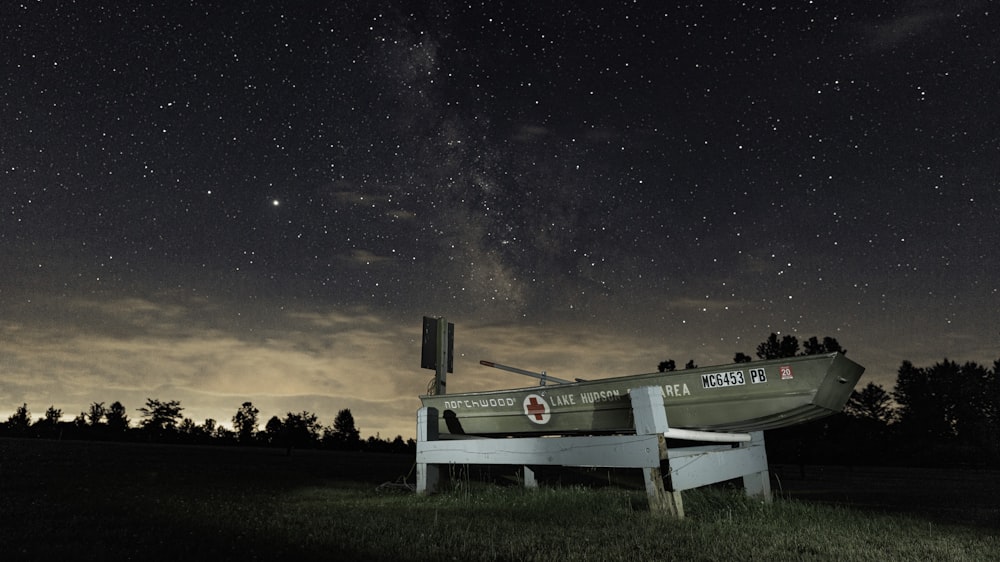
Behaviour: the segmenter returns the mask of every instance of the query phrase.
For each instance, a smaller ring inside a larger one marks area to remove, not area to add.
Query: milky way
[[[363,433],[412,434],[412,417],[431,372],[419,370],[420,316],[445,315],[457,325],[455,390],[529,383],[477,367],[483,358],[568,376],[599,376],[651,371],[663,359],[725,364],[738,350],[750,354],[770,332],[835,337],[878,383],[890,388],[901,359],[994,361],[1000,355],[998,225],[1000,38],[989,2],[914,2],[716,6],[642,4],[453,6],[447,1],[417,8],[380,2],[242,6],[226,2],[37,2],[5,4],[0,21],[4,84],[0,97],[0,306],[0,414],[26,402],[38,415],[51,403],[71,416],[93,402],[121,401],[134,411],[147,398],[180,399],[191,417],[227,422],[242,401],[252,399],[266,416],[310,409],[329,424],[338,408],[352,408]]]

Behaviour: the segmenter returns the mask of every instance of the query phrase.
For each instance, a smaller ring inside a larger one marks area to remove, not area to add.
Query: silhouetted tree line
[[[917,367],[907,360],[899,367],[895,386],[890,392],[873,382],[853,391],[843,413],[809,423],[767,432],[768,453],[771,462],[809,464],[871,464],[1000,466],[1000,358],[989,368],[973,362],[959,363],[946,359],[929,367]],[[305,411],[270,417],[261,429],[259,412],[251,402],[244,402],[233,416],[231,430],[208,418],[201,425],[183,416],[180,402],[147,399],[145,406],[137,410],[141,418],[134,427],[120,401],[107,406],[97,401],[70,422],[62,420],[62,411],[50,405],[43,417],[33,422],[26,403],[21,405],[0,427],[0,435],[27,437],[267,446],[283,448],[289,453],[296,448],[414,453],[416,441],[398,436],[391,441],[375,436],[362,439],[349,409],[340,410],[330,426],[323,426],[315,413]],[[755,349],[759,360],[847,351],[833,338],[810,338],[801,345],[795,336],[772,334]],[[676,370],[676,362],[667,359],[657,366],[661,372]],[[753,361],[747,354],[740,352],[733,357],[736,363]],[[696,368],[693,359],[684,368]]]
[[[221,426],[212,418],[200,424],[182,415],[183,408],[177,400],[164,401],[148,398],[143,408],[137,408],[141,418],[133,425],[124,406],[117,401],[106,407],[102,401],[93,403],[71,421],[63,421],[63,412],[51,405],[42,418],[33,421],[27,404],[22,404],[0,427],[0,435],[57,439],[80,439],[188,444],[243,445],[266,446],[284,448],[289,455],[293,449],[320,449],[408,453],[415,452],[416,444],[413,439],[404,440],[401,435],[392,440],[386,440],[377,435],[362,439],[350,409],[340,409],[331,425],[323,427],[315,413],[304,411],[297,413],[288,412],[284,418],[273,416],[260,428],[259,410],[249,401],[242,404],[232,418],[232,429]]]
[[[853,391],[843,413],[809,423],[766,432],[769,461],[779,463],[816,464],[867,464],[953,466],[1000,466],[1000,358],[990,368],[973,362],[960,363],[946,359],[929,367],[916,367],[909,361],[903,361],[898,371],[895,386],[891,391],[871,382]],[[801,345],[795,336],[772,334],[756,348],[756,355],[760,360],[847,351],[833,337],[810,338]],[[659,372],[675,370],[675,361],[667,360],[658,364]],[[753,361],[749,355],[738,351],[733,360],[737,363]],[[695,367],[693,359],[685,368]]]

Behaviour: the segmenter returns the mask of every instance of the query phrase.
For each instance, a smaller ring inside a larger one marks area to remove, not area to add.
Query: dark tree
[[[992,370],[987,392],[988,398],[990,405],[986,413],[996,431],[1000,434],[1000,359],[997,359],[994,363]],[[1000,440],[998,440],[998,446],[1000,446]]]
[[[658,371],[662,373],[663,372],[670,372],[676,370],[676,364],[674,360],[670,359],[663,361],[658,364]]]
[[[105,418],[106,414],[106,410],[103,402],[93,402],[91,405],[87,414],[87,421],[90,426],[98,426]]]
[[[734,357],[733,360],[734,363],[747,363],[752,361],[752,358],[748,355],[747,355],[742,352],[737,352]]]
[[[818,341],[817,337],[813,336],[803,342],[803,355],[816,355],[824,353],[824,349],[823,344]]]
[[[62,418],[62,410],[54,407],[54,405],[49,407],[46,411],[43,421],[52,426],[56,426]]]
[[[771,333],[767,340],[758,345],[756,352],[758,358],[766,360],[793,357],[799,355],[799,344],[797,338],[791,335],[784,335],[780,341],[776,333]]]
[[[957,372],[957,365],[947,360],[935,370],[915,367],[910,361],[904,361],[899,368],[893,396],[899,406],[899,428],[905,437],[917,441],[944,441],[955,437],[954,414],[954,405],[949,395],[949,386],[954,383],[954,379]]]
[[[129,426],[129,419],[126,414],[126,408],[119,402],[115,400],[108,408],[105,414],[107,428],[110,433],[117,434],[125,433]]]
[[[292,447],[307,448],[312,447],[317,443],[320,434],[321,426],[316,415],[307,411],[296,414],[289,412],[286,417],[282,422],[282,431],[286,446],[290,451]]]
[[[233,431],[226,428],[222,426],[217,426],[213,432],[212,436],[216,441],[228,443],[235,443],[237,439],[237,434]]]
[[[218,425],[216,420],[208,417],[200,427],[201,431],[208,437],[214,437],[218,429]]]
[[[971,362],[960,365],[947,359],[928,368],[918,368],[905,360],[900,368],[893,396],[899,405],[899,434],[910,450],[928,459],[933,446],[944,447],[952,461],[985,462],[1000,460],[1000,430],[996,423],[996,371]]]
[[[817,355],[838,352],[846,354],[846,350],[842,348],[836,339],[828,336],[823,338],[822,342],[818,341],[817,337],[813,336],[804,342],[804,348],[803,355]]]
[[[395,453],[404,453],[408,452],[409,447],[407,442],[398,434],[393,440],[390,446],[390,450]]]
[[[985,398],[987,405],[983,413],[984,418],[986,419],[992,436],[992,441],[989,446],[995,460],[1000,464],[1000,358],[994,362],[986,387]]]
[[[991,423],[993,404],[991,398],[992,390],[996,383],[993,373],[985,367],[973,362],[966,362],[960,366],[955,377],[953,423],[960,442],[968,446],[981,447],[994,444],[1000,436]]]
[[[272,416],[265,425],[264,432],[265,439],[269,445],[276,445],[283,444],[282,439],[284,431],[283,424],[280,418],[276,416]]]
[[[324,430],[324,442],[326,442],[334,448],[342,450],[358,450],[361,444],[360,433],[356,427],[354,419],[350,409],[342,409],[338,413],[331,427]]]
[[[232,419],[234,429],[238,437],[239,443],[249,443],[253,440],[254,436],[257,431],[259,410],[253,406],[251,402],[247,401],[242,404]]]
[[[854,390],[845,407],[845,412],[850,416],[856,419],[873,421],[886,426],[890,425],[895,419],[895,412],[892,406],[892,395],[879,385],[870,382],[860,391]]]
[[[9,417],[6,423],[6,426],[9,432],[16,434],[22,435],[27,433],[31,425],[31,415],[26,403],[24,403],[16,409],[14,413]]]
[[[838,352],[842,354],[847,354],[847,349],[843,348],[836,339],[828,336],[824,337],[823,344],[825,348],[826,353],[831,353]]]
[[[195,422],[190,418],[185,418],[177,425],[177,431],[182,434],[191,437],[195,437],[199,433],[198,428]]]
[[[173,401],[162,402],[158,400],[148,398],[146,402],[146,406],[138,409],[144,419],[140,422],[140,426],[144,428],[155,432],[176,431],[179,422],[181,418],[181,412],[183,409],[180,405],[179,401]]]
[[[52,437],[57,436],[59,423],[62,416],[62,411],[51,405],[46,411],[44,417],[35,422],[33,427],[37,435],[41,436]]]
[[[697,368],[697,366],[694,361],[693,359],[688,361],[685,365],[685,369],[692,369]]]

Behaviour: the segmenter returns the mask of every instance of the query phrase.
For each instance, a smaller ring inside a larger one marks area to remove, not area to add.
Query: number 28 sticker
[[[780,366],[779,371],[781,380],[788,380],[793,379],[793,375],[792,370],[790,366]]]

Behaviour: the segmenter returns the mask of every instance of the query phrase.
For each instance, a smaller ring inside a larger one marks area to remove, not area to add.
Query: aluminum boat
[[[506,390],[421,396],[422,405],[438,409],[440,436],[472,435],[483,436],[604,434],[634,432],[629,389],[647,386],[657,386],[662,392],[668,424],[673,428],[718,432],[746,432],[781,428],[810,421],[841,412],[865,368],[840,353],[832,353],[609,378],[552,384]]]

